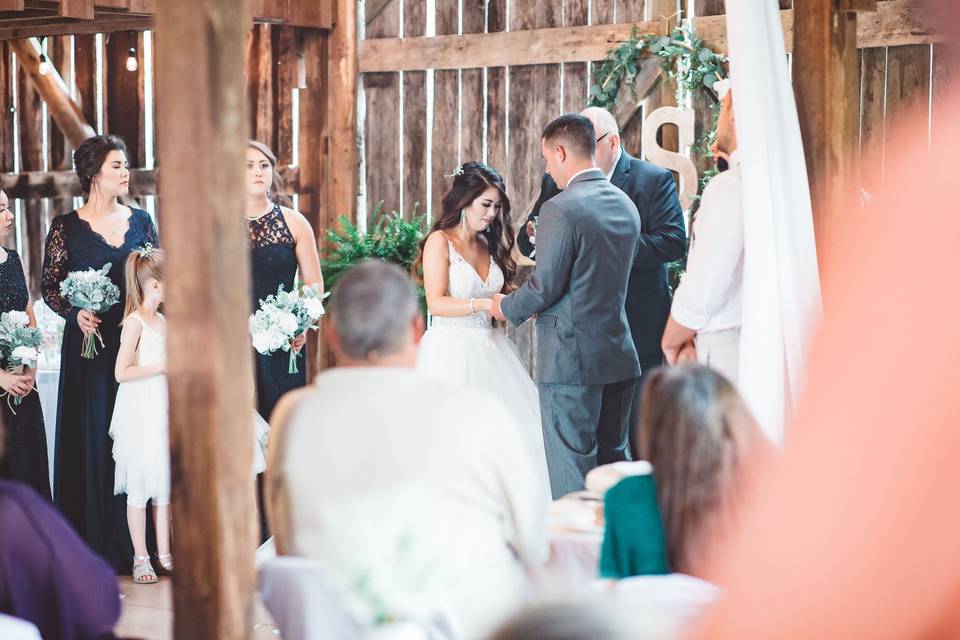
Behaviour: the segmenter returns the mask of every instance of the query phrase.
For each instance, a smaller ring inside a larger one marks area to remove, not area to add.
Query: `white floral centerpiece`
[[[108,263],[98,270],[91,268],[81,271],[72,271],[60,284],[60,291],[72,306],[97,314],[107,310],[120,301],[120,288],[107,276],[112,264]],[[101,348],[104,344],[100,332],[96,330],[84,335],[82,357],[89,359],[95,358],[98,353],[96,341],[100,342]]]
[[[42,343],[42,335],[39,329],[30,326],[30,320],[28,314],[23,311],[11,311],[0,314],[0,356],[6,363],[7,371],[18,375],[22,375],[26,367],[36,368],[40,355],[39,348]],[[22,401],[22,396],[10,396],[6,393],[8,405],[19,405]]]
[[[287,293],[281,284],[276,294],[261,300],[258,310],[250,316],[248,324],[253,346],[261,355],[269,355],[282,350],[290,353],[288,373],[298,373],[297,354],[292,347],[293,339],[311,329],[317,329],[320,318],[325,314],[322,301],[330,294],[320,294],[318,286],[297,285],[292,292]]]

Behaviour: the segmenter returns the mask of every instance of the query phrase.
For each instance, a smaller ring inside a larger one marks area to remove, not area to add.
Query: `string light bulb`
[[[50,65],[45,54],[41,53],[39,57],[39,64],[38,71],[41,76],[46,76],[50,69]]]
[[[126,63],[126,69],[130,72],[134,72],[138,70],[139,66],[137,58],[137,53],[135,48],[131,47],[128,52],[128,57]]]

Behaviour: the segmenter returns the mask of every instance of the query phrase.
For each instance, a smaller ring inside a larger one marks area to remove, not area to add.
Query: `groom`
[[[538,226],[537,265],[528,282],[508,296],[495,295],[492,314],[517,326],[535,314],[538,340],[537,365],[541,418],[553,498],[584,488],[585,473],[596,466],[626,459],[630,408],[640,369],[625,310],[628,279],[640,239],[640,219],[636,206],[621,190],[609,183],[595,162],[596,144],[595,128],[589,119],[579,114],[565,114],[547,125],[540,143],[548,172],[562,191],[542,206]]]

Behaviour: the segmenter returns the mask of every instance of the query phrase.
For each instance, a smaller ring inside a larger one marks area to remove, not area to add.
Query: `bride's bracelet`
[[[469,301],[469,305],[471,314],[475,314],[476,313],[474,305],[475,301],[475,298],[470,298]]]

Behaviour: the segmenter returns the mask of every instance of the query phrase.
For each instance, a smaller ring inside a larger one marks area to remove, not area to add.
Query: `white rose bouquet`
[[[72,306],[97,314],[107,310],[120,301],[120,288],[107,276],[112,265],[108,263],[98,270],[91,268],[84,271],[72,271],[60,284],[60,292]],[[84,335],[82,357],[89,359],[95,358],[98,353],[95,341],[99,341],[102,347],[104,343],[98,329],[91,333]]]
[[[43,338],[40,330],[31,326],[28,314],[22,311],[12,311],[0,314],[0,356],[6,363],[6,370],[17,375],[22,375],[26,367],[36,368],[40,353],[39,348],[42,344]],[[9,406],[22,404],[22,396],[12,396],[7,399]]]
[[[291,344],[294,339],[308,330],[317,328],[319,319],[325,314],[322,302],[329,294],[320,295],[318,286],[299,285],[291,292],[285,292],[281,284],[276,293],[260,301],[259,309],[250,316],[248,326],[254,348],[263,355],[269,355],[281,350],[290,352],[288,373],[298,373],[297,354],[293,349]]]

